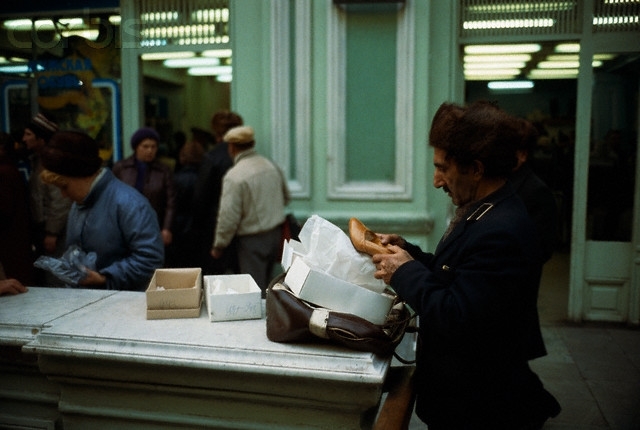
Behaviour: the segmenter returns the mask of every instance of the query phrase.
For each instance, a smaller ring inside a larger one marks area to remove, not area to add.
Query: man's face
[[[155,140],[147,138],[140,142],[135,151],[135,155],[138,160],[149,163],[155,159],[158,149],[158,144]]]
[[[451,160],[446,160],[446,151],[438,148],[434,148],[434,161],[435,171],[433,180],[435,188],[442,188],[449,196],[452,200],[453,204],[457,206],[462,206],[475,200],[478,185],[475,179],[474,169],[471,168],[466,172],[461,171],[456,163]]]
[[[43,147],[45,143],[44,139],[37,137],[35,133],[29,128],[25,128],[23,135],[23,140],[28,150],[32,151],[36,151]]]

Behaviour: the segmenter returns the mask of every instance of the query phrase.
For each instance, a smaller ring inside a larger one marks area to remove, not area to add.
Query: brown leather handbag
[[[284,283],[284,273],[273,279],[267,290],[266,299],[266,329],[268,339],[275,342],[325,342],[339,344],[355,350],[370,352],[385,356],[391,355],[404,336],[405,331],[413,317],[407,306],[401,301],[397,299],[390,311],[384,324],[377,325],[355,315],[332,311],[328,309],[316,306],[297,297]]]

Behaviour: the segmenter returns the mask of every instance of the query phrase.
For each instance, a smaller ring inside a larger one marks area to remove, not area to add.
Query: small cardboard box
[[[281,265],[284,271],[288,271],[289,268],[293,262],[293,260],[299,257],[303,257],[307,252],[304,246],[301,242],[291,239],[284,241],[283,246],[283,252],[281,258]]]
[[[251,275],[245,274],[238,274],[236,275],[210,275],[204,277],[206,303],[210,321],[230,321],[235,320],[258,319],[262,318],[262,307],[261,290]]]
[[[379,325],[384,323],[394,301],[394,297],[388,294],[375,292],[355,284],[337,278],[326,273],[312,268],[301,258],[295,258],[286,274],[284,283],[300,298],[314,304],[334,311],[353,314]]]
[[[146,291],[147,313],[147,319],[180,318],[200,317],[202,294],[202,274],[201,268],[175,268],[173,269],[157,269],[152,278]]]

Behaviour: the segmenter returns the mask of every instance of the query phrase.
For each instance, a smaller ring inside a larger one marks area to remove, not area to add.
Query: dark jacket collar
[[[512,185],[507,181],[503,186],[484,198],[472,203],[465,214],[465,218],[459,222],[447,237],[442,239],[437,245],[436,252],[439,252],[464,232],[466,224],[476,222],[478,221],[496,206],[500,204],[504,200],[514,195],[515,191]]]

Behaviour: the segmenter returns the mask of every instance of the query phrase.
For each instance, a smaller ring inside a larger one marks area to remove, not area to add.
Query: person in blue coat
[[[379,238],[388,248],[389,254],[374,254],[372,259],[377,269],[375,276],[385,281],[419,316],[419,342],[414,383],[416,394],[416,414],[431,430],[484,429],[539,429],[548,418],[560,413],[560,406],[529,366],[529,361],[546,354],[538,319],[537,299],[544,254],[536,237],[536,226],[507,178],[516,164],[516,152],[521,136],[518,121],[488,102],[477,102],[466,107],[448,103],[441,105],[434,117],[429,137],[435,168],[433,185],[447,193],[457,208],[455,216],[433,253],[424,252],[397,235],[380,234]]]
[[[86,276],[79,281],[77,287],[116,290],[145,291],[156,268],[161,268],[164,262],[164,248],[157,217],[148,200],[134,188],[117,179],[109,169],[103,167],[97,142],[85,133],[74,131],[58,131],[42,150],[42,161],[44,168],[42,179],[59,187],[63,194],[73,201],[68,220],[66,246],[76,245],[85,253],[96,252],[95,270],[87,270]]]

